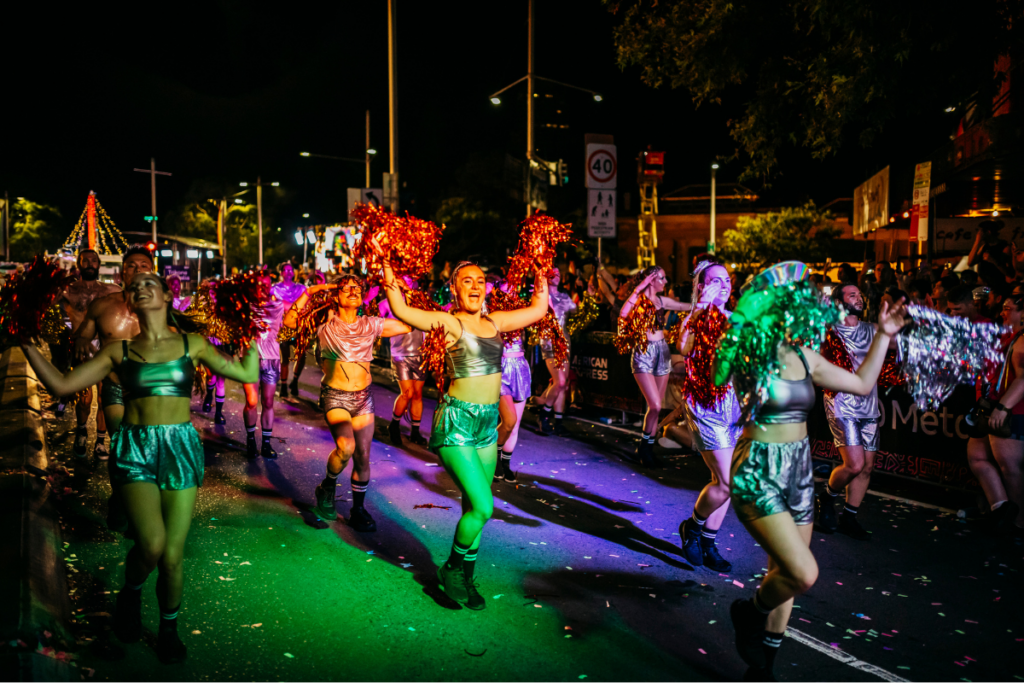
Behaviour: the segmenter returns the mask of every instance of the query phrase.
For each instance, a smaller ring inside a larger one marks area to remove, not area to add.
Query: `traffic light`
[[[568,164],[564,160],[560,159],[557,163],[557,174],[559,185],[567,185],[569,181],[568,170]]]
[[[155,251],[157,247],[156,243],[152,241],[148,241],[146,244],[146,248],[151,252],[155,252]]]

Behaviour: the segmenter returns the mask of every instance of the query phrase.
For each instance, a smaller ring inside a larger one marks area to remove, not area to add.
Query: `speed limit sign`
[[[617,161],[616,146],[608,144],[586,144],[586,187],[590,189],[614,189],[617,185]]]

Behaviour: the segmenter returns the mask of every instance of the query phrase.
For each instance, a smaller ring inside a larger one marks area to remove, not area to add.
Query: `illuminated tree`
[[[736,228],[725,231],[722,253],[728,260],[761,267],[785,260],[798,260],[812,263],[824,261],[832,246],[832,241],[841,235],[843,231],[834,225],[834,218],[829,212],[818,209],[812,202],[800,207],[785,208],[780,211],[739,217]]]

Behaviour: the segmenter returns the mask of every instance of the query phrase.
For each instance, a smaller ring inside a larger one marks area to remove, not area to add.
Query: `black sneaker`
[[[479,611],[486,608],[486,602],[483,596],[478,590],[478,584],[467,578],[466,580],[467,600],[465,606],[469,609]]]
[[[686,519],[679,527],[679,532],[681,539],[681,545],[684,556],[688,563],[694,567],[699,567],[704,565],[704,558],[700,544],[700,532],[699,528],[692,530],[689,528],[693,525],[691,519]]]
[[[720,553],[716,544],[712,543],[711,545],[702,545],[701,548],[703,561],[703,565],[711,570],[724,573],[729,573],[732,569],[732,565]]]
[[[293,397],[298,397],[299,390],[297,377],[289,383],[289,389]]]
[[[437,571],[437,576],[441,589],[453,600],[461,605],[465,605],[469,598],[467,582],[464,573],[459,570],[449,569],[444,561]]]
[[[97,460],[103,462],[108,461],[110,456],[107,445],[98,438],[94,446],[93,453]]]
[[[315,488],[315,495],[316,503],[313,510],[322,520],[334,521],[337,517],[337,511],[335,506],[334,489],[328,490],[319,485]]]
[[[356,531],[365,533],[374,532],[377,530],[376,524],[369,512],[363,507],[353,507],[350,512],[350,516],[347,524]]]
[[[176,664],[184,662],[187,657],[187,649],[178,635],[176,628],[161,628],[159,631],[156,649],[159,660],[164,664]]]
[[[553,417],[551,412],[541,409],[539,419],[539,432],[543,435],[549,435],[553,434]]]
[[[730,616],[734,628],[737,651],[741,658],[748,666],[759,669],[764,669],[768,666],[763,646],[763,632],[768,616],[759,612],[750,599],[736,599],[730,607]]]
[[[514,484],[518,482],[517,475],[511,468],[509,461],[502,460],[501,466],[503,471],[503,478],[505,482]]]
[[[835,510],[835,498],[823,492],[816,495],[816,511],[814,528],[822,533],[831,534],[837,530],[839,524],[837,514]]]
[[[280,398],[288,398],[288,386],[285,382],[279,385]]]
[[[409,441],[414,444],[425,448],[428,444],[427,438],[422,435],[417,429],[413,429],[410,434]]]
[[[848,536],[856,540],[868,540],[870,535],[859,523],[855,517],[844,513],[840,518],[837,530],[840,533]]]
[[[114,633],[120,641],[127,644],[138,642],[142,636],[141,599],[141,591],[123,587],[117,597],[113,625]]]
[[[653,443],[649,442],[642,438],[638,448],[638,454],[641,465],[648,468],[657,468],[661,467],[661,461],[653,454]]]
[[[88,455],[87,444],[88,437],[87,434],[76,434],[73,446],[73,454],[81,460],[86,460]]]
[[[273,448],[268,438],[262,440],[262,444],[260,456],[267,459],[278,459],[278,454]]]
[[[214,398],[214,393],[211,391],[207,391],[204,400],[202,407],[202,411],[205,413],[208,413],[212,407],[213,402]]]
[[[1003,536],[1015,531],[1015,521],[1019,511],[1018,506],[1011,501],[1006,501],[995,510],[985,515],[984,521],[980,523],[980,533],[986,536],[993,537]]]
[[[247,438],[246,449],[246,458],[250,460],[254,460],[259,454],[256,442],[255,437],[250,437],[252,438]]]
[[[389,423],[388,430],[389,441],[395,446],[400,447],[403,445],[400,429],[400,422],[393,420]]]
[[[222,425],[226,424],[226,419],[223,414],[219,409],[215,414],[214,421],[214,425]]]

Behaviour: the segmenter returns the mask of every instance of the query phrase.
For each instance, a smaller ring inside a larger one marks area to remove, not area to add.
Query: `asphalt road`
[[[123,559],[130,542],[106,530],[103,520],[108,489],[105,465],[76,463],[70,453],[74,416],[48,420],[49,446],[70,472],[55,483],[69,488],[60,505],[81,666],[87,678],[106,680],[654,680],[739,679],[745,669],[734,653],[727,605],[751,594],[767,564],[763,554],[730,511],[719,537],[719,547],[735,568],[729,576],[688,567],[679,552],[677,530],[709,475],[698,457],[670,456],[664,469],[643,472],[620,457],[632,441],[627,434],[583,423],[570,423],[572,438],[543,437],[525,429],[513,460],[520,485],[495,484],[496,512],[486,530],[476,573],[489,606],[481,613],[459,608],[439,591],[433,574],[448,553],[459,508],[458,493],[432,454],[416,447],[397,448],[375,439],[367,505],[377,520],[379,532],[359,535],[344,524],[350,494],[345,473],[339,481],[339,521],[327,525],[308,512],[332,442],[315,405],[320,375],[313,367],[304,373],[300,400],[278,401],[276,434],[279,461],[245,461],[240,388],[229,382],[228,425],[216,428],[195,399],[193,421],[206,443],[206,473],[186,551],[186,583],[180,628],[190,653],[185,665],[162,666],[153,652],[157,616],[154,575],[144,589],[144,620],[150,634],[141,643],[123,646],[108,631],[115,594],[123,582]],[[873,533],[868,542],[815,534],[813,548],[821,566],[819,583],[798,601],[776,666],[780,680],[1024,680],[1024,626],[1020,583],[1023,554],[1020,541],[984,539],[949,512],[869,495],[860,518]],[[379,438],[383,435],[395,392],[375,385]]]

